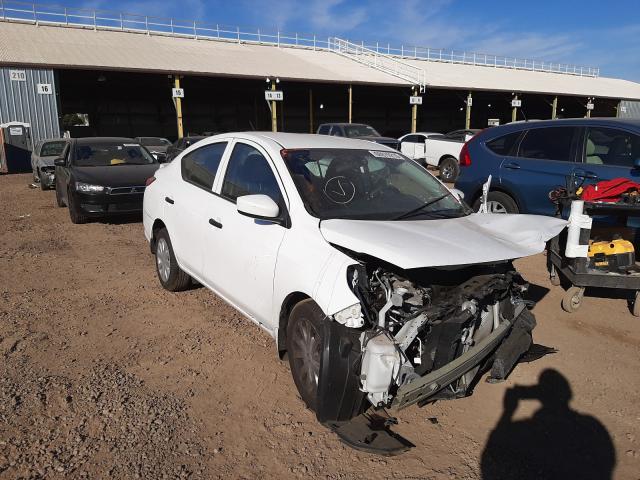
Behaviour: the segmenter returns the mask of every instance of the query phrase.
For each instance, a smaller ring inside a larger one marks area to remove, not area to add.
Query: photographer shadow
[[[489,438],[482,455],[481,468],[483,478],[487,480],[516,478],[520,480],[537,479],[610,479],[616,462],[615,450],[611,438],[606,429],[595,417],[579,413],[568,406],[573,396],[570,385],[566,378],[556,370],[548,369],[541,373],[538,384],[530,387],[514,386],[505,393],[503,414]],[[516,421],[512,419],[520,400],[538,400],[542,406],[528,419]]]

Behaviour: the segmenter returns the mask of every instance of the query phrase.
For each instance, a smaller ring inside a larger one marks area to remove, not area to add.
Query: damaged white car
[[[397,410],[408,406],[469,395],[480,374],[490,370],[491,379],[504,379],[531,344],[535,320],[527,308],[526,283],[514,268],[511,260],[543,251],[546,241],[560,233],[566,222],[545,216],[475,214],[451,191],[416,162],[391,149],[365,141],[314,135],[274,133],[233,133],[211,137],[191,147],[149,179],[144,198],[144,231],[155,257],[159,281],[172,292],[187,288],[193,278],[216,293],[272,335],[281,354],[286,352],[299,393],[321,422],[337,431],[344,440],[356,447],[390,453],[394,448],[365,434],[375,426],[357,421],[366,410]]]

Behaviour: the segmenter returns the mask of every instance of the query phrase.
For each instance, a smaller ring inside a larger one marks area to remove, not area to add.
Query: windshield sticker
[[[404,158],[399,153],[383,151],[369,151],[369,153],[375,157],[380,158],[386,158],[397,159],[401,160]]]
[[[323,190],[328,199],[337,204],[348,204],[354,199],[356,191],[356,187],[350,180],[343,176],[337,176],[331,178],[326,182]]]
[[[123,144],[124,147],[138,147],[141,145],[137,144]]]

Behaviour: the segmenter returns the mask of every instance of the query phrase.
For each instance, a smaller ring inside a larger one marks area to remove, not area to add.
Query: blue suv
[[[554,215],[556,210],[548,195],[553,188],[566,185],[567,177],[575,175],[577,181],[590,183],[622,177],[640,181],[640,169],[635,165],[640,165],[640,119],[595,118],[518,122],[484,130],[466,143],[460,155],[461,173],[454,186],[465,194],[465,200],[477,210],[479,206],[483,182],[492,174],[492,182],[488,200],[489,211],[496,213],[525,213],[547,215]]]

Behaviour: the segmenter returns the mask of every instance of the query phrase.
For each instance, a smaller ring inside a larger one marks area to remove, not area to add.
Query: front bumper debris
[[[416,403],[423,402],[480,364],[491,355],[512,330],[513,325],[518,321],[525,308],[524,304],[520,304],[516,309],[513,322],[504,320],[490,335],[480,341],[466,352],[442,367],[399,388],[391,405],[391,410],[400,410]],[[509,336],[503,345],[508,344],[511,338],[517,339],[519,336]],[[503,366],[502,371],[507,367]],[[529,330],[529,339],[531,339]]]

